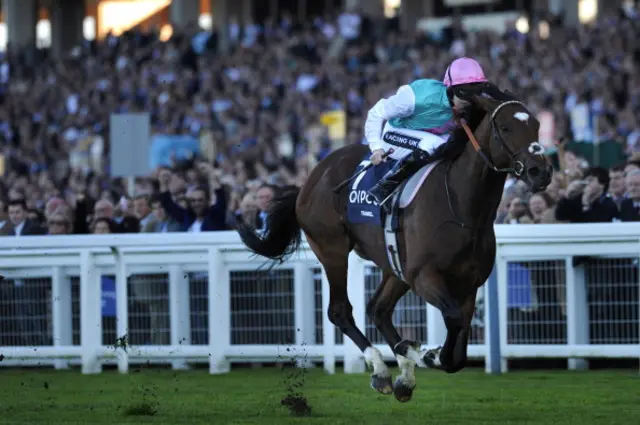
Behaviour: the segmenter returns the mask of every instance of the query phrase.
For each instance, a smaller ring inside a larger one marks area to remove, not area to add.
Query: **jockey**
[[[428,162],[435,149],[447,141],[450,132],[455,126],[452,107],[461,108],[468,103],[454,95],[452,88],[488,82],[479,63],[473,59],[464,57],[455,60],[448,66],[443,82],[430,79],[420,79],[399,88],[395,94],[387,99],[381,99],[369,110],[364,131],[372,152],[371,161],[375,166],[383,161],[385,152],[392,147],[393,151],[389,158],[399,160],[393,167],[369,192],[379,205],[383,205],[396,188],[407,178],[412,175]],[[387,121],[383,129],[383,121]]]

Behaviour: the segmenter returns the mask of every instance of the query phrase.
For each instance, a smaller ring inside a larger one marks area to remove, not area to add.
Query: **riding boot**
[[[410,177],[429,161],[430,157],[426,152],[415,152],[406,156],[397,162],[368,193],[374,198],[376,202],[384,208],[388,214],[391,210],[391,206],[386,202],[390,196],[401,183],[406,179]]]

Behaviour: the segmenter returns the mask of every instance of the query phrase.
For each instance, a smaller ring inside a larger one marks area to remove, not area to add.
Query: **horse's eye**
[[[510,130],[507,126],[501,125],[500,127],[500,131],[506,133],[510,132]]]

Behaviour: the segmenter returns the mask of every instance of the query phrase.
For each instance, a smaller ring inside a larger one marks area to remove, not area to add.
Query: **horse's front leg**
[[[443,346],[433,349],[423,350],[416,354],[412,351],[408,352],[415,356],[416,364],[421,367],[426,367],[451,371],[466,361],[466,343],[460,345],[464,353],[458,350],[458,341],[468,336],[468,332],[463,332],[466,324],[470,324],[471,317],[467,321],[465,311],[468,310],[466,303],[462,309],[457,299],[453,297],[443,276],[426,265],[419,272],[416,281],[414,291],[427,302],[440,310],[447,328],[447,336]],[[475,302],[475,289],[472,294],[467,295]]]
[[[441,309],[442,314],[447,330],[447,336],[443,346],[432,349],[422,350],[419,355],[417,366],[443,370],[449,373],[454,373],[462,369],[466,365],[468,341],[471,329],[471,322],[473,317],[475,306],[476,289],[473,293],[469,294],[460,308],[450,308]]]
[[[406,402],[411,400],[413,392],[416,386],[415,367],[420,359],[420,343],[413,341],[403,340],[394,347],[394,351],[400,370],[400,374],[396,379],[394,383],[394,394],[397,400],[402,402]]]
[[[475,307],[477,289],[475,289],[464,301],[460,310],[461,318],[448,316],[446,311],[442,312],[447,328],[447,337],[444,346],[437,352],[432,351],[425,353],[422,359],[428,366],[441,369],[449,373],[454,373],[459,371],[466,366],[468,341],[471,329],[471,323]]]

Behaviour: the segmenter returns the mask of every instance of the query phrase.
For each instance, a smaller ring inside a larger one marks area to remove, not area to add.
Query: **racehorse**
[[[467,348],[477,291],[489,277],[495,261],[496,243],[493,224],[504,187],[506,175],[510,173],[527,183],[533,191],[543,190],[551,181],[552,168],[538,140],[539,122],[518,99],[489,83],[474,92],[456,93],[472,102],[468,122],[460,118],[450,140],[442,146],[441,161],[433,169],[409,205],[401,212],[397,240],[404,281],[398,277],[388,259],[382,227],[368,224],[353,224],[346,221],[347,190],[335,193],[335,188],[352,174],[369,150],[366,145],[348,145],[334,151],[314,167],[302,189],[289,190],[273,200],[268,211],[267,234],[261,238],[249,225],[239,224],[238,231],[245,245],[254,253],[281,262],[296,250],[301,242],[301,228],[311,248],[324,268],[330,285],[329,319],[362,350],[367,365],[372,368],[371,387],[384,394],[393,393],[400,402],[410,401],[416,384],[414,366],[437,368],[452,373],[462,370],[467,360]],[[356,326],[347,292],[348,255],[353,250],[364,259],[373,261],[383,272],[383,279],[366,308],[367,315],[384,337],[395,355],[401,372],[393,384],[389,370],[380,353]],[[409,289],[440,310],[448,331],[443,347],[420,351],[420,343],[402,339],[392,323],[392,313],[398,301]]]

